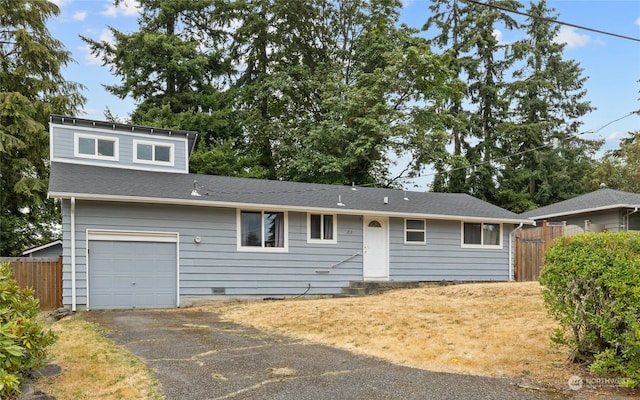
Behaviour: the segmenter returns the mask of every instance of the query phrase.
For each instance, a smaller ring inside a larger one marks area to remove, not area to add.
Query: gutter
[[[516,232],[522,229],[524,223],[520,223],[518,227],[511,231],[509,235],[509,281],[514,281],[515,279],[514,275],[513,250],[513,242],[514,236]]]
[[[70,203],[70,216],[71,222],[70,220],[71,250],[71,278],[72,312],[76,312],[76,305],[77,301],[76,296],[76,239],[75,214],[76,198],[71,196]]]

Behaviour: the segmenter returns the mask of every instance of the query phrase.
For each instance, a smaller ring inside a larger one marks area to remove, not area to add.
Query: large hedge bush
[[[30,289],[22,290],[12,276],[7,263],[0,263],[0,398],[5,399],[18,394],[23,381],[34,370],[42,366],[46,358],[46,347],[50,345],[56,340],[53,333],[45,330],[34,320],[38,313],[39,303],[33,296],[33,291]]]
[[[550,314],[561,324],[552,336],[553,342],[569,346],[574,360],[589,364],[592,371],[599,374],[624,377],[625,386],[640,386],[640,232],[587,234],[560,238],[550,248],[545,257],[545,264],[540,277],[545,305]]]

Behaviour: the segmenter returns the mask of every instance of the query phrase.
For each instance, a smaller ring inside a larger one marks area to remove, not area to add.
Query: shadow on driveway
[[[217,314],[184,309],[178,310],[93,311],[85,313],[87,319],[110,330],[109,337],[117,343],[122,344],[154,370],[166,399],[194,400],[217,399],[413,399],[559,399],[559,394],[524,389],[519,386],[520,381],[514,380],[432,372],[395,365],[379,359],[357,355],[324,345],[312,344],[220,320]]]

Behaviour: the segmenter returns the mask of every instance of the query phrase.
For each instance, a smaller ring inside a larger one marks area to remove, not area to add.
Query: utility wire
[[[479,1],[473,0],[466,0],[470,3],[500,10],[507,12],[512,13],[531,18],[542,20],[548,22],[572,27],[593,32],[624,39],[633,41],[640,42],[640,38],[631,37],[611,32],[605,31],[571,23],[560,21],[552,18],[532,15],[527,13],[511,9],[493,4],[484,3]]]

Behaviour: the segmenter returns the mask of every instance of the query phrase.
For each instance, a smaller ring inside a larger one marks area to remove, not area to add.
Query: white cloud
[[[636,25],[640,26],[640,17],[638,17],[635,22],[636,24]]]
[[[114,18],[120,16],[138,16],[141,8],[139,3],[135,0],[124,0],[119,3],[117,7],[112,4],[111,2],[105,6],[105,9],[99,14],[101,15]]]
[[[102,65],[103,62],[101,58],[91,53],[91,47],[87,44],[80,49],[85,53],[84,58],[85,62],[89,65]],[[100,42],[106,42],[112,44],[115,42],[115,38],[110,30],[105,28],[101,32],[97,41]]]
[[[60,8],[66,5],[71,3],[73,1],[71,0],[48,0],[51,2],[55,4]]]
[[[72,19],[76,21],[84,21],[87,16],[87,12],[85,11],[78,11],[73,14]]]
[[[493,30],[493,34],[494,38],[499,42],[497,43],[502,43],[503,34],[500,30],[496,29]]]
[[[566,44],[570,48],[576,48],[584,46],[591,41],[591,37],[589,35],[577,33],[575,27],[561,27],[558,34],[554,39],[554,42],[558,43],[562,43]]]

